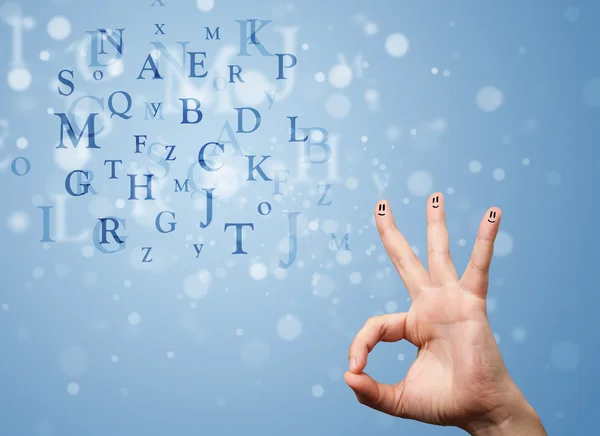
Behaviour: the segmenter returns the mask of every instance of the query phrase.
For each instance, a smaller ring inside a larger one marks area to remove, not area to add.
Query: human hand
[[[471,257],[463,276],[459,278],[450,256],[443,195],[435,192],[427,201],[428,272],[413,252],[409,244],[397,228],[387,201],[379,202],[375,210],[375,221],[384,246],[409,292],[412,304],[408,312],[371,317],[357,334],[349,349],[349,369],[344,378],[361,403],[391,415],[438,425],[450,425],[460,427],[474,435],[547,435],[541,423],[509,375],[501,356],[487,317],[486,308],[489,269],[493,253],[493,247],[502,215],[500,208],[492,208],[487,211],[481,222]],[[366,368],[368,354],[378,342],[395,342],[404,339],[419,348],[416,359],[408,371],[404,380],[394,385],[378,383],[362,370]]]

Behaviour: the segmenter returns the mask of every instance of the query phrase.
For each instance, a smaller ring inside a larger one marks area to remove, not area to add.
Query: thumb
[[[359,402],[374,409],[390,415],[401,417],[401,397],[403,382],[393,385],[379,383],[367,374],[363,372],[358,374],[347,371],[344,376],[345,381],[354,392]]]

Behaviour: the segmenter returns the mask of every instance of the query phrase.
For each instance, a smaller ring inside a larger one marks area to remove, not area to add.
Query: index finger
[[[378,342],[396,342],[405,338],[405,328],[407,313],[393,313],[370,318],[359,331],[351,344],[348,355],[350,372],[357,374],[361,373],[366,366],[368,353],[375,347]]]
[[[402,279],[413,301],[422,285],[431,283],[429,274],[414,252],[406,239],[396,226],[388,200],[383,200],[378,202],[375,208],[375,221],[384,247]]]

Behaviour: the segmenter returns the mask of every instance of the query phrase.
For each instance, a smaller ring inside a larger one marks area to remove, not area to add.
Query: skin
[[[408,312],[383,315],[369,319],[356,336],[349,349],[349,370],[345,374],[345,379],[360,403],[390,415],[442,426],[456,426],[475,436],[547,436],[546,432],[536,413],[527,402],[507,371],[487,318],[486,305],[489,271],[494,243],[503,213],[498,207],[490,208],[482,218],[477,237],[468,266],[460,278],[450,256],[443,193],[434,193],[427,201],[428,272],[414,253],[409,244],[395,225],[390,205],[385,199],[375,206],[375,221],[384,246],[410,295],[412,304]],[[364,372],[368,354],[378,342],[396,342],[404,339],[419,348],[417,357],[407,373],[405,379],[394,385],[380,384]],[[385,213],[381,211],[380,204],[385,204]]]

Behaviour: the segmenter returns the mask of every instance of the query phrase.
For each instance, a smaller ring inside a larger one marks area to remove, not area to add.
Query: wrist
[[[548,436],[537,414],[516,386],[514,386],[501,406],[488,413],[484,416],[469,423],[464,429],[472,436]]]

